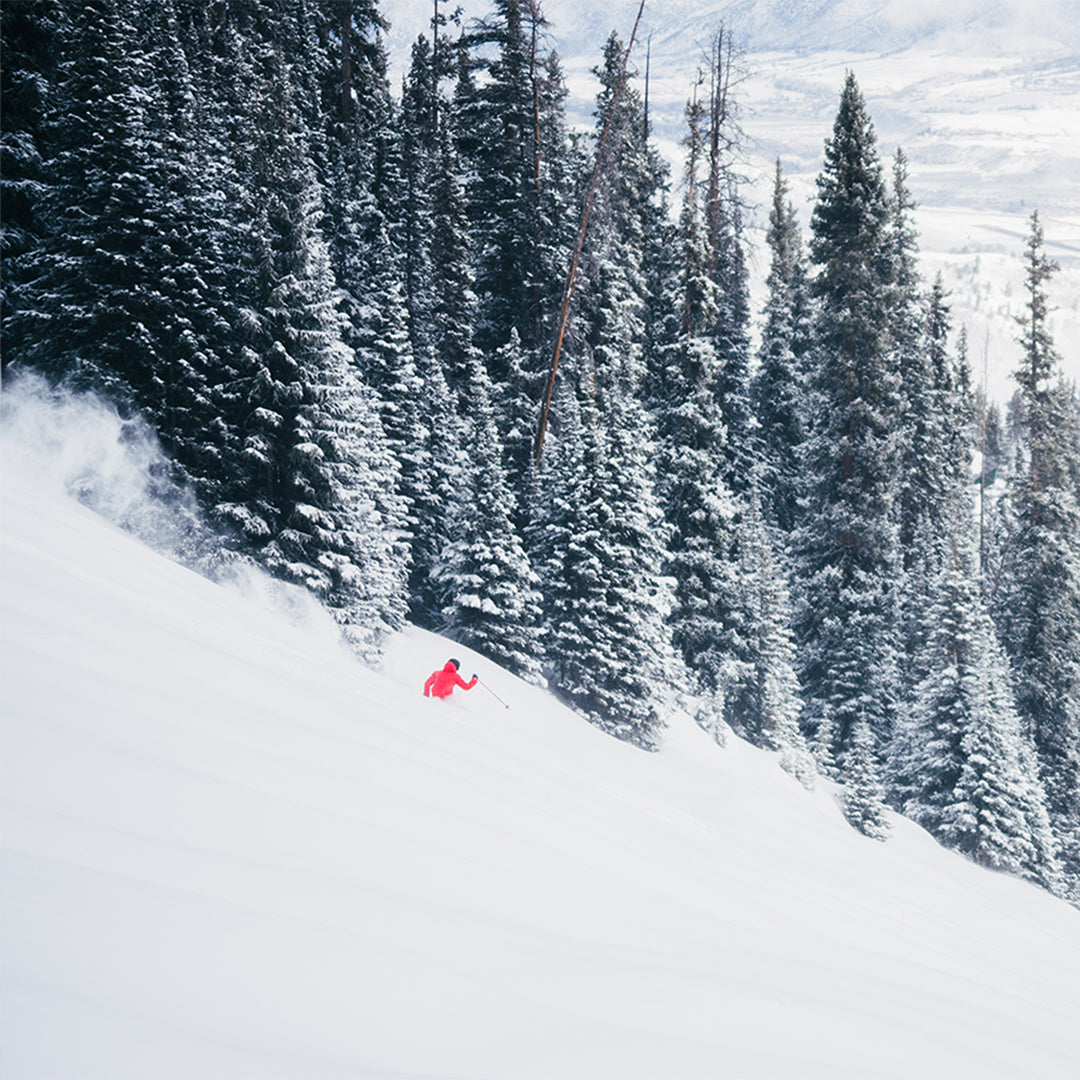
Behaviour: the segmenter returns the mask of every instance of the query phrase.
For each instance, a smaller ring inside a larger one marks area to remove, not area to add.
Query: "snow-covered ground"
[[[688,722],[675,722],[661,752],[649,755],[606,737],[551,699],[453,643],[412,629],[391,642],[383,671],[362,668],[337,643],[330,619],[300,602],[269,609],[270,587],[223,588],[162,557],[65,495],[64,486],[140,485],[108,422],[86,413],[5,421],[2,449],[0,619],[3,832],[0,1072],[4,1077],[585,1078],[1072,1078],[1080,1073],[1080,912],[1025,883],[976,868],[900,818],[887,845],[865,839],[846,826],[828,784],[809,794],[766,755],[732,738],[723,750]],[[506,709],[481,686],[444,704],[421,697],[422,679],[454,654],[510,705]]]
[[[1062,268],[1049,287],[1052,331],[1070,377],[1080,379],[1080,81],[1080,2],[1073,0],[760,0],[647,0],[633,61],[644,72],[646,41],[651,49],[650,112],[658,144],[680,178],[685,105],[711,37],[722,22],[746,52],[746,77],[738,89],[746,146],[754,307],[761,308],[769,259],[764,241],[775,159],[781,158],[805,235],[845,72],[855,71],[887,161],[901,145],[907,157],[927,284],[940,271],[951,296],[954,327],[966,326],[975,381],[986,379],[991,396],[1004,402],[1016,388],[1009,376],[1018,360],[1016,317],[1023,309],[1023,255],[1032,209],[1040,210],[1049,254]],[[572,123],[588,127],[597,87],[592,70],[599,62],[604,40],[613,29],[628,41],[640,0],[543,0],[541,6],[550,23],[550,44],[561,56],[571,94],[567,106]],[[392,24],[387,40],[398,77],[406,65],[411,42],[428,28],[430,5],[384,0],[382,7]],[[468,18],[490,14],[488,0],[467,0],[462,5]]]

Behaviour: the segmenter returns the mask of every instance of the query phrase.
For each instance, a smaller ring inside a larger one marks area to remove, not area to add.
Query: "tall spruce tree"
[[[934,430],[937,401],[934,392],[931,364],[923,327],[919,272],[917,266],[917,234],[913,220],[914,202],[907,184],[907,162],[902,150],[898,150],[893,163],[893,184],[888,235],[892,265],[893,287],[891,343],[900,377],[903,400],[902,447],[902,470],[900,492],[900,538],[905,570],[910,570],[914,564],[916,539],[924,524],[922,520],[925,500],[935,494],[940,498],[941,491],[925,473],[933,459],[934,439],[941,433]]]
[[[215,296],[217,208],[207,188],[206,145],[195,134],[194,89],[172,3],[121,5],[102,0],[71,10],[57,72],[56,109],[46,118],[49,180],[36,211],[51,224],[21,285],[22,298],[9,323],[14,363],[35,367],[53,380],[106,393],[126,413],[141,411],[151,422],[187,477],[195,481],[205,502],[213,500],[220,466],[212,388],[223,376],[220,309]]]
[[[244,437],[243,466],[234,479],[233,496],[222,509],[238,525],[261,561],[275,573],[308,587],[332,606],[351,637],[366,653],[374,650],[385,633],[404,621],[407,557],[399,529],[405,514],[398,501],[398,468],[373,399],[345,337],[347,325],[322,229],[322,190],[307,143],[299,105],[294,100],[286,43],[299,31],[285,11],[267,6],[247,10],[248,21],[239,26],[247,72],[252,81],[250,129],[258,135],[249,160],[248,198],[251,217],[249,271],[244,318],[248,338],[238,420]]]
[[[468,411],[464,421],[465,451],[464,470],[454,505],[449,510],[450,540],[441,553],[435,576],[444,598],[441,629],[448,635],[528,680],[540,679],[539,623],[540,619],[538,584],[516,527],[514,497],[505,476],[502,444],[496,427],[490,380],[480,354],[474,355],[467,387]]]
[[[797,537],[798,608],[795,628],[800,652],[800,677],[806,700],[805,721],[825,765],[843,764],[857,721],[865,725],[878,749],[887,744],[893,723],[898,691],[899,644],[897,622],[901,566],[895,512],[899,458],[900,383],[889,336],[893,276],[888,229],[890,210],[873,128],[853,74],[847,75],[832,136],[828,141],[812,222],[813,290],[819,302],[813,384],[822,410],[807,446],[808,513]]]
[[[877,741],[865,716],[857,716],[852,723],[849,742],[842,762],[845,780],[842,805],[846,817],[851,825],[866,836],[876,840],[886,840],[890,830],[878,764]]]
[[[434,206],[435,224],[432,240],[432,255],[436,293],[434,320],[435,349],[443,367],[446,381],[455,395],[464,394],[469,377],[475,348],[473,331],[476,317],[477,301],[471,263],[469,227],[464,181],[460,160],[449,132],[444,124],[439,137],[439,151],[436,161],[437,173],[434,186]]]
[[[151,76],[129,12],[110,0],[96,0],[75,13],[58,75],[57,104],[49,137],[54,150],[49,169],[53,176],[46,212],[53,222],[48,245],[39,253],[32,303],[27,305],[15,335],[25,342],[35,365],[53,379],[67,378],[113,392],[130,403],[137,389],[148,389],[155,381],[154,365],[138,341],[128,354],[126,346],[138,334],[139,284],[149,278],[141,264],[146,245],[153,237],[154,192],[148,177],[145,95]]]
[[[1033,744],[1021,729],[1013,697],[1009,667],[980,591],[978,537],[970,484],[972,395],[963,351],[955,365],[945,348],[947,316],[939,277],[928,302],[925,410],[921,423],[912,427],[914,452],[921,456],[922,483],[913,493],[923,507],[913,545],[914,558],[908,584],[911,623],[909,675],[915,682],[890,748],[889,771],[893,803],[944,843],[982,864],[1019,874],[1054,890],[1059,884],[1059,870],[1043,792],[1039,783]]]
[[[753,484],[756,443],[752,414],[750,382],[750,364],[751,358],[749,269],[744,248],[743,213],[736,177],[729,175],[725,179],[726,193],[722,203],[721,226],[712,255],[718,290],[718,314],[713,334],[720,365],[719,399],[727,433],[725,477],[730,488],[737,494],[747,492]]]
[[[452,406],[458,397],[447,385],[441,365],[432,351],[426,349],[421,355],[417,370],[422,382],[421,419],[426,435],[422,452],[427,471],[426,482],[413,509],[415,522],[409,580],[409,606],[411,621],[436,632],[442,627],[442,606],[444,599],[438,573],[442,554],[450,542],[455,525],[451,512],[464,478],[467,454],[461,429],[461,419]]]
[[[440,556],[451,536],[450,508],[454,506],[456,489],[462,481],[467,453],[464,434],[465,418],[471,412],[468,389],[482,358],[472,339],[477,304],[469,258],[469,241],[463,181],[448,124],[442,123],[438,133],[432,186],[434,227],[431,248],[435,302],[429,334],[430,342],[417,357],[417,367],[424,384],[422,421],[427,430],[425,483],[417,485],[414,551],[411,590],[413,615],[422,625],[435,628],[441,625],[441,587],[437,579]]]
[[[474,63],[486,68],[486,78],[463,84],[462,94],[469,93],[471,100],[458,102],[458,119],[468,124],[459,146],[468,156],[472,180],[468,194],[476,258],[476,287],[480,302],[476,332],[477,343],[488,356],[509,339],[511,329],[516,329],[523,346],[534,349],[542,342],[544,317],[551,308],[554,282],[545,279],[545,246],[558,241],[544,226],[542,201],[546,202],[545,180],[550,164],[541,123],[541,109],[561,108],[560,92],[545,85],[546,75],[541,45],[545,23],[538,4],[517,0],[495,0],[494,13],[478,25],[469,38]],[[492,372],[497,382],[503,373]]]
[[[935,601],[936,581],[952,557],[951,523],[956,490],[966,487],[972,470],[973,411],[966,355],[962,347],[955,361],[948,346],[950,323],[946,294],[939,274],[926,301],[907,361],[901,365],[905,387],[904,452],[901,475],[900,539],[905,571],[902,630],[905,652],[905,688],[909,692],[923,675],[918,663],[930,624],[929,608]]]
[[[795,215],[779,160],[777,162],[767,240],[771,253],[758,368],[751,386],[752,407],[758,424],[759,474],[767,518],[786,535],[792,533],[798,519],[798,500],[803,487],[801,455],[810,413],[807,382],[808,351],[811,345],[811,305],[805,257]]]
[[[755,745],[779,752],[782,766],[809,789],[814,785],[815,767],[799,726],[801,699],[794,669],[795,649],[790,625],[791,615],[787,584],[776,557],[756,489],[750,489],[739,546],[741,584],[744,592],[746,653],[752,660],[752,668],[732,693],[725,715],[735,731]]]
[[[663,520],[656,493],[654,424],[643,400],[646,380],[645,329],[649,294],[643,262],[659,196],[661,170],[647,143],[642,100],[630,83],[619,87],[624,49],[614,34],[606,44],[597,103],[596,145],[607,129],[578,287],[574,340],[565,352],[572,385],[560,395],[567,422],[556,416],[561,465],[543,467],[540,479],[540,518],[529,532],[542,563],[548,666],[557,693],[604,730],[644,747],[655,747],[664,722],[666,687],[683,683],[665,619],[671,599],[664,575]],[[562,537],[563,551],[551,547],[552,531]],[[567,487],[566,472],[576,476]]]
[[[1026,312],[1020,317],[1022,358],[1015,372],[1022,408],[1021,455],[1008,487],[1011,530],[997,602],[997,618],[1014,671],[1018,709],[1024,729],[1034,742],[1052,823],[1061,849],[1068,890],[1075,897],[1080,895],[1080,513],[1076,485],[1078,463],[1069,389],[1063,380],[1048,323],[1047,283],[1057,266],[1045,253],[1043,230],[1036,211],[1026,252]]]
[[[743,221],[744,209],[739,189],[742,179],[735,168],[744,138],[739,122],[735,88],[742,78],[742,61],[729,28],[721,26],[712,38],[709,59],[709,94],[704,126],[709,175],[703,201],[710,275],[716,286],[717,312],[712,332],[721,367],[717,390],[727,434],[725,481],[736,494],[749,490],[752,484],[755,449],[752,435],[750,393],[750,318],[749,271],[744,250]]]
[[[657,749],[666,720],[667,700],[680,684],[665,620],[670,604],[669,586],[663,575],[663,523],[652,496],[654,480],[646,421],[625,380],[635,377],[628,370],[608,371],[608,390],[598,389],[591,376],[568,378],[569,364],[562,377],[553,428],[553,451],[544,450],[537,490],[538,511],[530,525],[530,543],[541,577],[545,638],[545,673],[556,695],[604,731],[646,749]]]
[[[952,487],[953,508],[949,525],[950,557],[935,580],[935,602],[926,614],[929,631],[918,662],[922,676],[915,691],[913,705],[900,727],[890,767],[899,782],[896,801],[906,816],[918,822],[944,844],[983,865],[1021,875],[1054,890],[1060,884],[1055,847],[1031,743],[1022,731],[1014,703],[1007,662],[979,592],[972,508],[965,486]]]
[[[657,470],[659,501],[670,530],[666,570],[675,582],[675,602],[670,618],[675,648],[691,672],[705,709],[700,718],[707,728],[716,729],[716,714],[722,716],[730,687],[751,677],[751,664],[738,648],[743,636],[735,526],[739,509],[725,480],[727,432],[723,420],[720,390],[721,366],[712,332],[718,310],[716,284],[709,270],[707,234],[701,203],[700,164],[703,153],[701,104],[693,99],[688,105],[686,185],[679,225],[679,276],[666,300],[673,313],[668,340],[658,342],[652,360],[650,405],[657,424],[658,442]]]
[[[12,360],[22,354],[21,341],[10,314],[22,305],[21,287],[36,276],[36,267],[49,232],[45,210],[49,182],[47,163],[51,155],[49,128],[54,109],[62,47],[68,31],[64,6],[54,0],[37,3],[6,4],[0,9],[3,61],[0,71],[0,92],[3,102],[0,124],[0,265],[0,362],[5,373]]]
[[[426,37],[420,37],[413,46],[411,66],[404,84],[401,107],[403,195],[402,224],[402,264],[405,300],[409,315],[410,336],[414,355],[430,345],[436,294],[436,281],[432,261],[432,247],[436,228],[433,187],[438,181],[436,156],[439,151],[436,123],[439,114],[438,79],[430,44]]]

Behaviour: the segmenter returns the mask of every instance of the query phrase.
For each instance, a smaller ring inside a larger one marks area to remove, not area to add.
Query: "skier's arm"
[[[478,681],[478,676],[474,674],[468,683],[465,682],[459,674],[455,673],[456,685],[465,690],[470,690],[475,686]]]
[[[438,673],[436,672],[431,674],[425,682],[423,690],[424,696],[430,696],[431,691]]]

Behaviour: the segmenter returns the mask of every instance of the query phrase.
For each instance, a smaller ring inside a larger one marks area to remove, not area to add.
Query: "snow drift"
[[[733,739],[721,750],[690,723],[673,727],[660,754],[646,754],[606,737],[544,695],[453,643],[412,629],[392,642],[382,671],[365,670],[338,643],[329,617],[285,618],[160,556],[75,501],[6,431],[3,447],[2,614],[3,994],[0,1073],[10,1077],[831,1077],[1062,1077],[1080,1075],[1080,913],[1032,886],[970,865],[900,818],[887,845],[865,839],[846,826],[828,784],[808,794],[767,755]],[[508,710],[480,687],[443,705],[420,696],[422,680],[454,654],[512,706]]]

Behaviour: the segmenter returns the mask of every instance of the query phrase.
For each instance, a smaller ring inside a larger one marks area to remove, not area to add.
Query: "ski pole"
[[[482,680],[477,677],[477,682],[482,686],[506,708],[509,709],[509,705],[498,695]]]

